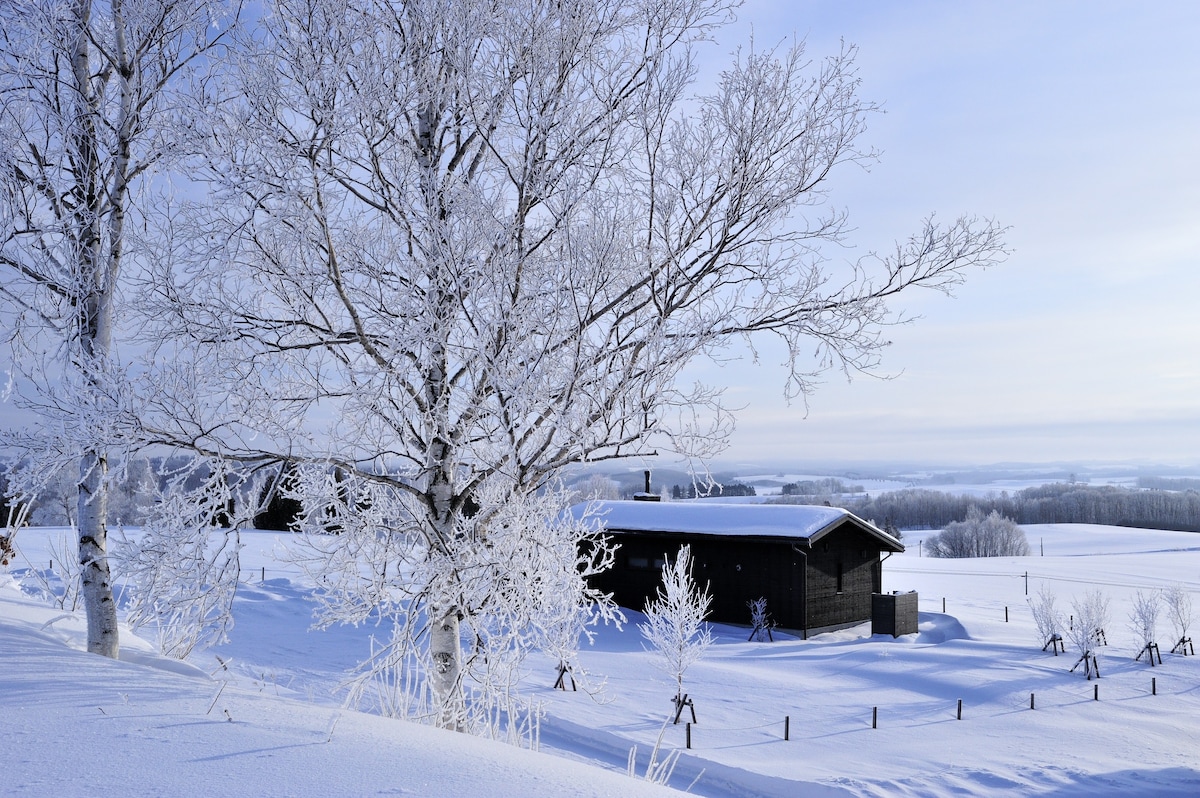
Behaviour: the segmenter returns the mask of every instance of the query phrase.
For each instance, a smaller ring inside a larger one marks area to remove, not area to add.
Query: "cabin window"
[[[627,565],[630,569],[645,570],[655,569],[660,570],[665,566],[665,559],[662,557],[656,557],[652,559],[644,556],[629,556],[627,559]]]
[[[836,567],[836,592],[840,594],[843,592],[843,564],[839,562]]]

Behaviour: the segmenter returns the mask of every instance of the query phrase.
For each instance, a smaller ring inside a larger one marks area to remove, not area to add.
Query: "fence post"
[[[784,740],[787,741],[790,739],[790,716],[785,716],[784,727]]]
[[[1156,677],[1152,677],[1152,695],[1157,695],[1156,688]]]
[[[1005,606],[1005,622],[1008,623],[1009,621],[1009,610],[1008,606]]]
[[[872,718],[872,729],[877,729],[877,707],[873,707]]]
[[[690,750],[692,747],[692,738],[691,729],[692,725],[691,722],[686,722],[686,748]]]
[[[265,566],[262,567],[262,568],[260,581],[264,583],[265,583]]]
[[[1094,695],[1093,700],[1097,701],[1099,700],[1098,691],[1099,686],[1098,683],[1094,685]]]
[[[1035,694],[1031,692],[1030,697],[1030,708],[1031,710],[1035,709]]]
[[[942,604],[942,611],[944,615],[946,612],[946,599],[947,598],[943,597]]]
[[[958,699],[957,706],[957,720],[962,720],[962,709],[963,703],[962,699]]]

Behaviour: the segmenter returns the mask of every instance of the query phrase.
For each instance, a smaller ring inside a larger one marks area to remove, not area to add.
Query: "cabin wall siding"
[[[803,630],[865,622],[871,619],[871,595],[881,591],[879,540],[850,522],[828,532],[810,549],[784,538],[770,540],[729,537],[719,538],[673,533],[609,531],[618,546],[614,568],[591,578],[594,586],[612,594],[619,605],[641,612],[660,584],[662,562],[675,559],[682,544],[691,544],[693,559],[693,576],[700,585],[708,585],[713,598],[710,622],[748,625],[751,619],[747,603],[765,596],[772,622],[784,629]],[[841,566],[842,592],[837,591],[838,566]]]

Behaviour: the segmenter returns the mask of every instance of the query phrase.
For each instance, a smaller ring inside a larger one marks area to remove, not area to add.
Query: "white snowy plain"
[[[684,679],[697,716],[686,751],[687,724],[671,724],[673,686],[643,648],[633,612],[622,630],[607,628],[581,656],[582,667],[607,680],[602,697],[553,689],[556,663],[534,656],[523,687],[545,707],[539,753],[345,709],[336,688],[367,651],[373,627],[312,631],[307,578],[276,558],[288,536],[254,531],[244,535],[243,574],[229,643],[179,662],[154,655],[154,645],[124,629],[122,661],[113,662],[84,653],[82,613],[60,610],[38,597],[32,569],[46,570],[61,530],[24,529],[17,540],[20,555],[0,584],[0,795],[231,795],[600,796],[656,795],[666,791],[624,776],[629,748],[638,746],[640,767],[661,733],[665,750],[684,749],[671,784],[705,796],[1198,795],[1200,786],[1200,657],[1171,654],[1172,632],[1165,616],[1158,626],[1163,665],[1133,660],[1140,645],[1127,622],[1133,594],[1183,583],[1200,610],[1200,534],[1083,525],[1026,526],[1034,557],[944,561],[919,557],[924,532],[905,535],[908,551],[885,561],[884,589],[920,592],[920,633],[895,639],[870,634],[869,624],[803,641],[778,634],[774,642],[747,642],[748,629],[715,625],[717,642]],[[1072,598],[1097,588],[1110,597],[1113,608],[1097,681],[1069,671],[1078,655],[1042,652],[1027,603],[1026,586],[1033,595],[1046,583],[1068,615]]]

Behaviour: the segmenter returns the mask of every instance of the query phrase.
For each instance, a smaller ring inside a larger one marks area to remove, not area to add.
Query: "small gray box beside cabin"
[[[894,637],[918,633],[918,593],[914,592],[880,594],[872,594],[872,634],[887,634]]]

